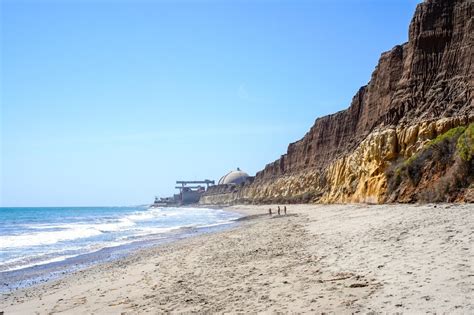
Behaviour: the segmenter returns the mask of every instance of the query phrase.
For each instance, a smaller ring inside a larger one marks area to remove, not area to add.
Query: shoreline
[[[288,205],[288,216],[273,216],[271,220],[266,212],[271,205],[256,206],[252,205],[233,206],[222,209],[246,214],[249,219],[241,220],[237,226],[215,233],[204,234],[141,250],[119,260],[94,266],[41,285],[2,295],[0,299],[0,313],[47,313],[51,312],[100,313],[183,312],[299,312],[308,313],[333,311],[337,313],[360,312],[434,312],[467,313],[474,311],[474,307],[471,299],[473,279],[471,258],[474,204],[442,204],[436,205]]]
[[[237,225],[239,218],[224,222],[213,224],[198,226],[185,226],[162,233],[156,234],[150,234],[149,238],[125,243],[118,245],[101,247],[96,250],[65,258],[14,269],[0,272],[2,280],[0,283],[0,295],[9,294],[19,290],[36,286],[59,280],[76,272],[94,267],[98,265],[116,261],[127,257],[143,250],[156,247],[199,235],[211,233],[217,233]],[[221,210],[219,207],[214,209]]]

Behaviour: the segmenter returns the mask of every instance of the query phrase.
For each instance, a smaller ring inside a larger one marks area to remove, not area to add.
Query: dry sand
[[[203,235],[142,251],[125,259],[93,267],[48,284],[22,290],[0,297],[0,311],[23,314],[64,312],[82,314],[86,313],[205,312],[300,312],[304,313],[327,312],[345,313],[360,312],[391,312],[418,313],[423,312],[474,313],[472,298],[474,281],[473,252],[474,205],[445,205],[383,205],[379,206],[359,205],[289,205],[289,216],[263,216],[243,221],[240,227],[219,233]],[[270,206],[243,206],[230,208],[249,214],[265,214]]]

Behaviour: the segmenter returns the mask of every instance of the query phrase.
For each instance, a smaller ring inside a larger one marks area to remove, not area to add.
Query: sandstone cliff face
[[[368,85],[361,88],[354,97],[349,109],[317,119],[313,127],[301,140],[289,145],[287,153],[278,160],[266,166],[264,170],[256,175],[258,180],[305,169],[324,166],[336,156],[341,156],[352,150],[377,126],[390,126],[403,125],[410,122],[473,113],[472,90],[473,82],[472,53],[474,26],[472,19],[472,1],[429,1],[419,5],[410,26],[408,43],[394,47],[391,51],[383,53]]]
[[[221,187],[217,186],[201,199],[203,204],[262,203],[317,202],[325,203],[348,202],[382,203],[388,201],[395,201],[408,202],[417,200],[416,189],[399,194],[392,200],[388,199],[387,188],[387,169],[397,161],[404,160],[425,147],[427,143],[449,130],[458,126],[464,126],[474,122],[474,116],[467,117],[463,116],[421,122],[405,127],[391,127],[372,132],[353,152],[331,162],[322,171],[318,169],[306,170],[296,173],[279,176],[270,180],[260,180],[256,183],[239,187]],[[435,179],[432,184],[436,184]]]
[[[422,147],[425,143],[451,127],[469,123],[474,115],[474,103],[472,98],[473,76],[472,56],[473,52],[474,25],[472,17],[473,2],[469,0],[428,0],[418,5],[409,28],[409,41],[382,54],[369,83],[357,92],[348,109],[317,119],[314,125],[302,139],[289,145],[287,153],[257,174],[254,182],[224,196],[217,194],[203,198],[202,203],[213,203],[220,198],[226,202],[268,202],[286,200],[309,202],[384,202],[386,198],[386,170],[393,161],[403,157],[407,158]]]

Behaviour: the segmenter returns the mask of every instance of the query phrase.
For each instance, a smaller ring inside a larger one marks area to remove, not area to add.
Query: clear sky
[[[302,138],[317,117],[347,108],[359,87],[367,83],[381,53],[407,40],[409,23],[418,0],[263,1],[159,1],[66,0],[46,1],[1,0],[1,92],[1,206],[126,205],[151,203],[155,195],[164,196],[174,193],[175,180],[216,179],[238,166],[252,175],[287,151],[288,144]]]

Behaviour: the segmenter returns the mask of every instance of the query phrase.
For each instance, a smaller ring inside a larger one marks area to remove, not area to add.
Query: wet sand
[[[240,222],[240,226],[226,231],[198,236],[140,251],[126,258],[96,266],[67,276],[60,280],[2,295],[0,299],[0,312],[21,314],[66,312],[81,313],[210,312],[300,312],[304,313],[327,312],[345,313],[360,312],[397,312],[414,313],[423,312],[474,313],[472,297],[474,289],[473,250],[474,205],[442,205],[288,205],[288,216],[265,215],[271,206],[238,206],[230,209],[254,216]]]

